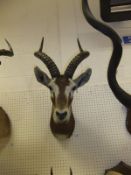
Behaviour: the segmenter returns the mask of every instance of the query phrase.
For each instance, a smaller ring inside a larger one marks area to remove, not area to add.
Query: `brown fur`
[[[67,136],[68,139],[72,134],[74,130],[75,124],[75,122],[74,117],[72,113],[71,114],[70,120],[67,123],[67,121],[62,123],[58,123],[54,122],[53,117],[53,111],[54,107],[59,106],[59,109],[64,109],[62,108],[69,107],[71,105],[72,99],[69,95],[69,97],[67,100],[64,93],[65,91],[65,87],[69,85],[69,79],[63,76],[60,76],[60,77],[56,79],[55,83],[58,85],[60,92],[57,99],[57,103],[56,105],[55,96],[52,98],[52,102],[54,106],[53,105],[51,120],[50,119],[50,124],[51,130],[54,135],[63,135]],[[72,109],[71,110],[72,112]]]
[[[8,137],[10,135],[11,131],[11,124],[8,116],[5,111],[4,111],[2,107],[0,107],[0,139],[6,137]]]
[[[55,123],[52,117],[51,116],[50,124],[51,130],[54,135],[61,134],[62,135],[66,135],[68,139],[70,136],[71,136],[74,130],[75,126],[75,122],[73,114],[72,114],[70,118],[69,122],[59,123]]]

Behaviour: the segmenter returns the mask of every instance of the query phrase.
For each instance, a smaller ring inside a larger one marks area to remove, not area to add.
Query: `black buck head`
[[[80,51],[80,52],[70,63],[66,69],[64,75],[61,75],[56,65],[51,58],[44,53],[42,51],[44,39],[43,37],[39,51],[35,52],[35,54],[34,55],[40,59],[47,67],[50,72],[52,78],[51,78],[44,72],[37,67],[34,69],[37,80],[39,82],[44,85],[50,90],[52,103],[53,106],[52,111],[53,120],[57,123],[62,123],[66,121],[66,122],[70,120],[70,117],[72,112],[71,105],[73,98],[74,91],[85,84],[86,83],[87,83],[90,78],[92,70],[89,68],[83,73],[78,77],[75,79],[73,79],[73,75],[77,67],[85,58],[89,56],[89,52],[87,51],[83,51],[83,49],[81,47],[79,40],[77,40]]]

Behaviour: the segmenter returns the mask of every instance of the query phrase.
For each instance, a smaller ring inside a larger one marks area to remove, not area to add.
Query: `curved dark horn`
[[[107,77],[108,77],[108,81],[109,85],[115,96],[122,104],[128,108],[131,108],[131,95],[130,95],[123,90],[119,85],[116,79],[116,75],[117,69],[119,65],[121,59],[122,53],[123,48],[122,50],[121,40],[117,33],[111,28],[108,26],[98,21],[93,15],[90,10],[87,0],[82,0],[82,7],[84,15],[88,23],[96,29],[105,35],[110,38],[113,44],[113,50],[111,58],[109,63]]]
[[[75,71],[78,66],[83,60],[89,56],[89,52],[87,51],[83,51],[83,50],[80,43],[79,39],[77,39],[77,42],[79,47],[80,53],[78,55],[77,54],[73,60],[72,58],[72,60],[67,67],[65,71],[64,76],[69,77],[67,78],[72,78]]]
[[[9,50],[3,49],[0,50],[0,56],[10,56],[8,57],[14,56],[13,50],[9,42],[7,42],[9,41],[5,39],[6,42],[9,48]]]
[[[42,61],[47,67],[52,77],[52,78],[57,77],[61,76],[60,75],[60,73],[55,63],[54,62],[49,56],[42,52],[44,40],[44,38],[42,38],[41,44],[39,50],[33,54]]]

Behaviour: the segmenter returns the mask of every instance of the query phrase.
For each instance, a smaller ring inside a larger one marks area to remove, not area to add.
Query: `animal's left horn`
[[[79,39],[77,39],[77,42],[79,47],[80,53],[74,57],[67,67],[65,71],[64,75],[69,78],[72,78],[75,71],[78,66],[83,60],[89,56],[89,52],[88,51],[84,51],[81,46]]]
[[[9,50],[3,49],[0,50],[0,56],[7,56],[11,57],[14,56],[13,50],[9,42],[7,42],[9,41],[5,39],[6,42],[9,48]]]

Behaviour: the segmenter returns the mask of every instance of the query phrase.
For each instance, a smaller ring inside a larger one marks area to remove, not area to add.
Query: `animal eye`
[[[52,92],[53,88],[50,86],[49,87],[49,88]]]
[[[72,89],[72,91],[76,90],[76,86],[75,85]]]

